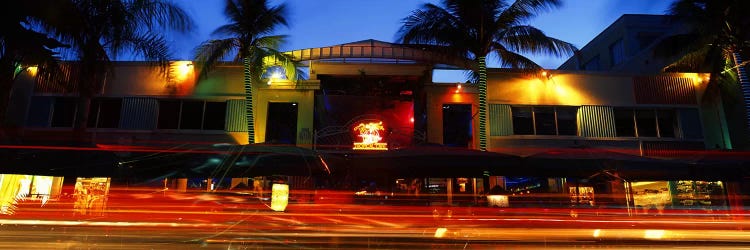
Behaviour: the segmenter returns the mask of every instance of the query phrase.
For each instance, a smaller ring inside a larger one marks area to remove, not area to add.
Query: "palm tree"
[[[750,57],[750,16],[746,14],[750,7],[750,2],[735,0],[676,0],[670,5],[669,13],[676,19],[686,24],[688,28],[687,32],[674,35],[665,39],[657,45],[656,50],[659,56],[677,58],[673,63],[665,67],[664,71],[691,72],[701,72],[710,74],[706,92],[705,98],[712,98],[716,96],[724,96],[736,101],[745,99],[745,109],[750,108],[750,100],[742,97],[737,85],[738,75],[741,69],[747,67],[742,60]],[[747,123],[738,129],[750,130],[750,118],[741,119]],[[742,105],[725,105],[725,109],[742,109]],[[736,112],[726,111],[730,113],[735,113],[739,116],[747,116],[740,110]],[[745,80],[745,88],[750,92],[750,83]],[[744,135],[742,141],[748,141]]]
[[[0,126],[5,127],[7,107],[8,107],[13,84],[17,76],[23,71],[31,66],[46,70],[55,68],[59,59],[55,49],[67,46],[52,38],[46,34],[27,27],[31,22],[43,22],[49,25],[59,24],[61,16],[49,14],[64,8],[65,1],[59,0],[31,0],[12,3],[15,8],[8,6],[0,6],[0,15],[5,17],[7,21],[0,24]]]
[[[112,61],[118,56],[128,53],[141,56],[144,60],[153,62],[166,71],[170,57],[169,48],[162,32],[187,32],[194,26],[193,21],[189,15],[177,5],[169,0],[65,0],[72,3],[72,7],[65,12],[67,22],[57,26],[51,26],[44,23],[38,24],[57,36],[62,43],[71,44],[71,48],[62,52],[63,57],[76,59],[76,61],[65,64],[61,74],[45,74],[40,76],[41,80],[53,81],[73,87],[72,83],[77,83],[74,88],[80,95],[74,129],[76,138],[84,139],[92,96],[101,91],[107,78],[112,76]]]
[[[269,6],[268,0],[226,0],[224,12],[230,22],[218,28],[212,34],[216,36],[228,36],[228,38],[210,40],[203,43],[196,48],[195,59],[200,66],[200,77],[204,77],[218,65],[220,61],[234,54],[233,61],[238,62],[242,61],[244,69],[245,106],[247,122],[248,144],[255,144],[255,132],[253,108],[253,84],[260,84],[264,71],[273,66],[279,66],[283,68],[288,79],[295,79],[299,75],[296,68],[296,64],[291,56],[283,53],[278,50],[285,40],[285,35],[271,35],[279,26],[288,26],[286,9],[286,4],[280,4],[276,6]]]
[[[487,150],[486,135],[486,56],[491,55],[496,56],[502,66],[525,69],[542,69],[539,65],[519,53],[523,52],[551,54],[557,56],[570,55],[577,49],[572,44],[547,36],[540,30],[524,23],[542,11],[548,10],[561,5],[561,0],[517,0],[511,3],[505,0],[442,0],[441,6],[427,3],[403,19],[403,24],[397,34],[398,40],[408,44],[425,44],[447,46],[453,50],[453,54],[475,62],[477,67],[473,69],[478,79],[479,99],[479,149],[483,151]]]

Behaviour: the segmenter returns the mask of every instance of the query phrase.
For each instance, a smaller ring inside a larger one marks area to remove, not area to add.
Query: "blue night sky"
[[[369,39],[374,39],[389,42],[395,42],[395,34],[400,26],[400,20],[423,3],[428,2],[439,3],[435,0],[285,0],[290,9],[289,20],[291,27],[281,29],[276,33],[288,35],[290,40],[281,49],[288,50],[327,46]],[[530,24],[544,31],[547,35],[572,43],[580,48],[623,14],[664,14],[672,1],[668,0],[564,0],[563,6],[559,9],[544,13],[531,20]],[[226,23],[223,13],[224,0],[179,0],[178,2],[193,16],[197,23],[197,28],[190,34],[173,36],[174,54],[177,59],[190,60],[193,48],[201,42],[211,38],[210,33],[218,26]],[[557,68],[566,58],[527,55],[545,68]],[[274,4],[282,1],[273,1]]]

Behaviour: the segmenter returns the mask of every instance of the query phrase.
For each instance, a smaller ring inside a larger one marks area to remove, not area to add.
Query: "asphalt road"
[[[621,210],[585,210],[526,208],[498,208],[439,206],[402,206],[339,204],[291,203],[285,212],[276,212],[269,209],[266,201],[239,196],[225,195],[137,192],[114,194],[102,210],[83,213],[70,202],[63,200],[50,202],[44,205],[33,202],[20,203],[12,215],[0,215],[0,249],[259,249],[296,249],[300,248],[331,249],[351,248],[402,249],[483,249],[499,247],[517,249],[568,249],[591,248],[624,249],[640,248],[659,249],[750,249],[750,221],[743,215],[680,212],[648,216],[632,216]]]

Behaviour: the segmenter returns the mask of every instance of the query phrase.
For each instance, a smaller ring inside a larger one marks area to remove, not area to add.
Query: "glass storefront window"
[[[682,181],[668,181],[632,182],[633,203],[637,213],[643,213],[647,214],[660,212],[666,208],[682,208],[693,209],[697,208],[708,209],[714,209],[726,206],[726,198],[722,182],[680,180]]]

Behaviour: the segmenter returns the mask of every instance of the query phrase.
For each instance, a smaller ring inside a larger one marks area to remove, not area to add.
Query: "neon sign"
[[[382,122],[361,123],[354,127],[354,131],[358,133],[358,137],[362,138],[362,142],[354,142],[353,150],[387,150],[387,143],[381,142],[383,138],[380,134],[384,129]]]

